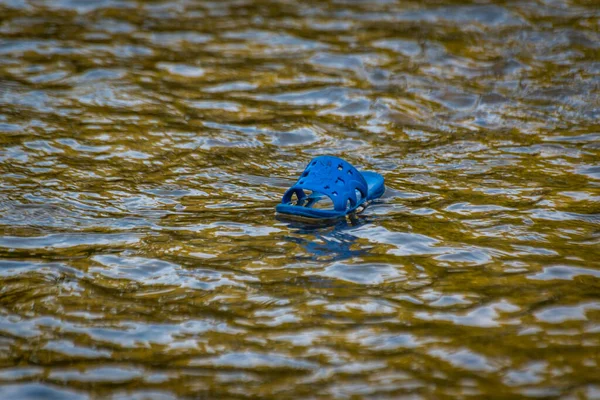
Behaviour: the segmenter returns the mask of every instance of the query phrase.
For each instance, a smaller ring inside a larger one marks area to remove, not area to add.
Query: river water
[[[0,397],[9,399],[334,398],[600,398],[600,9],[596,0],[454,1],[272,1],[0,0]],[[355,220],[316,226],[276,220],[274,206],[313,156],[330,153],[385,176],[388,192]]]

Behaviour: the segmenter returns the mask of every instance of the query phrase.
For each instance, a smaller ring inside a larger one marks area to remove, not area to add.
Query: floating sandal
[[[320,156],[311,160],[296,183],[284,193],[281,203],[275,208],[278,213],[296,217],[323,218],[336,218],[345,216],[356,211],[359,207],[364,206],[370,201],[378,198],[385,192],[384,179],[381,175],[374,172],[360,172],[350,164],[340,158],[332,156]],[[333,207],[328,209],[319,208],[319,202],[325,203],[328,197],[333,203]],[[304,190],[313,191],[309,196]]]

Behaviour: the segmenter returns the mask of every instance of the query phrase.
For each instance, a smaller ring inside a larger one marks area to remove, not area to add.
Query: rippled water
[[[270,1],[0,0],[0,398],[113,398],[117,399],[224,398],[407,398],[489,397],[600,398],[600,10],[595,0],[461,1]],[[275,219],[274,206],[311,157],[322,154],[341,155],[357,166],[384,174],[388,191],[356,220],[325,226],[304,226]]]

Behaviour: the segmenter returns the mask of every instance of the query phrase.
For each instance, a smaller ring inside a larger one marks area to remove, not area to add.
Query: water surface
[[[132,399],[211,398],[486,398],[491,397],[600,398],[600,10],[593,0],[462,1],[272,1],[0,0],[0,398]],[[320,153],[340,155],[358,167],[383,173],[389,190],[356,220],[314,227],[276,220],[273,207],[309,160]]]

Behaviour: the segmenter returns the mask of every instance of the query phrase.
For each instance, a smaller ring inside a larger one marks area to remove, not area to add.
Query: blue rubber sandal
[[[384,179],[381,175],[374,172],[360,172],[350,164],[340,158],[332,156],[320,156],[311,160],[296,183],[286,191],[280,204],[275,208],[278,213],[292,216],[324,219],[343,217],[354,212],[360,207],[375,199],[381,197],[385,190]],[[317,203],[327,197],[333,202],[333,209],[313,208]],[[313,191],[310,195],[305,194],[304,190]]]

